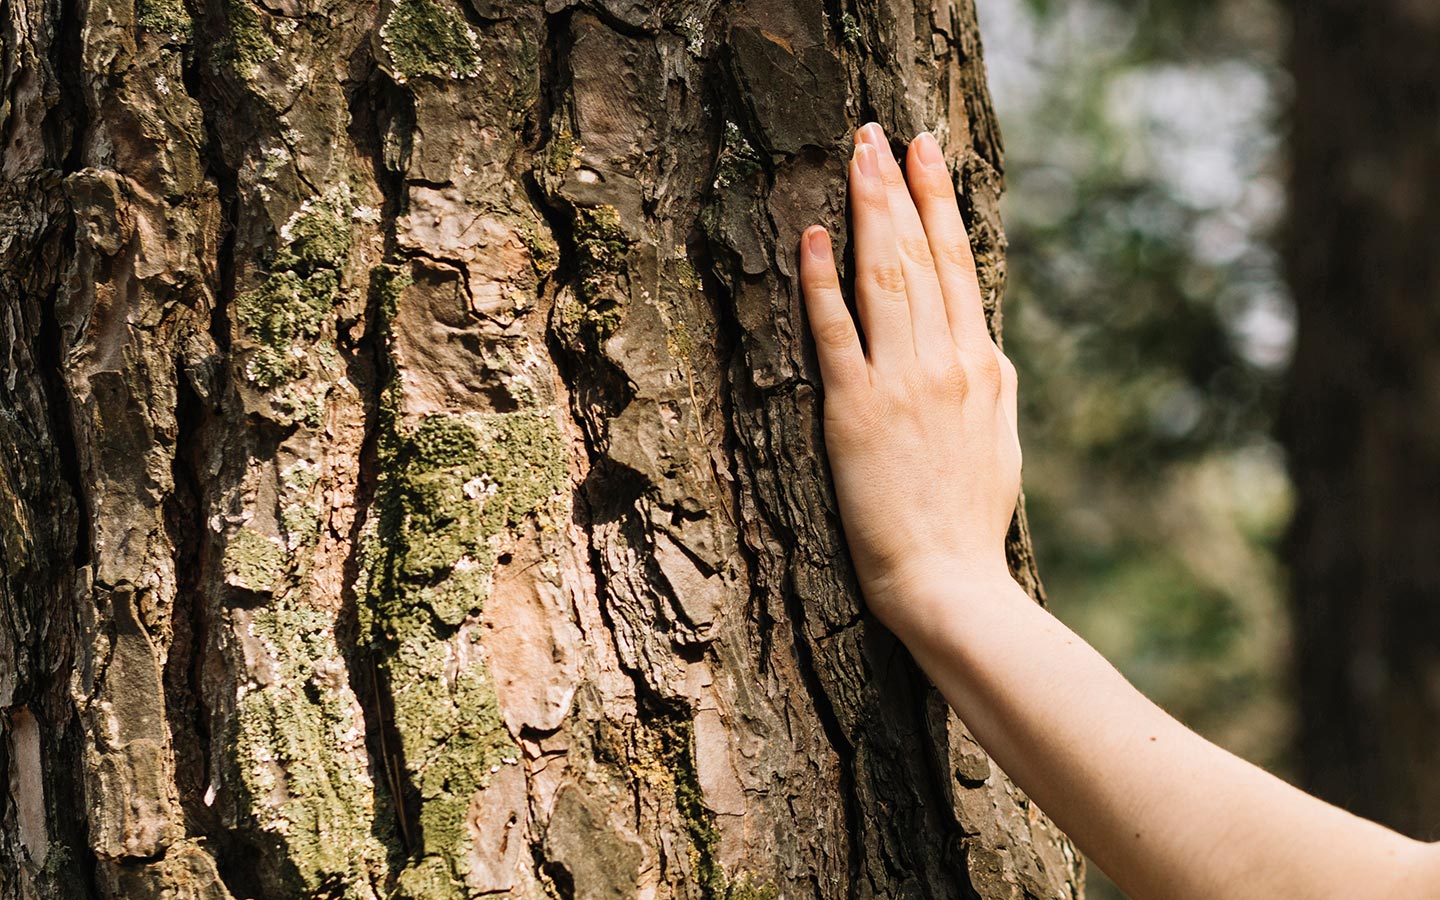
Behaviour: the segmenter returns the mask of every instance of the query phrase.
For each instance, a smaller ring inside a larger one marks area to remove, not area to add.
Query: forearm
[[[864,345],[846,304],[828,235],[818,226],[806,230],[800,259],[806,306],[823,382],[826,445],[852,560],[871,610],[901,636],[993,759],[1136,900],[1440,897],[1440,860],[1433,845],[1421,845],[1312,798],[1197,737],[1140,695],[1097,653],[1028,598],[1005,574],[1004,543],[1020,486],[1016,371],[988,334],[981,291],[946,160],[933,136],[924,133],[911,142],[903,174],[877,124],[859,130],[849,175],[855,257],[856,308],[865,336]]]
[[[1090,646],[1035,603],[1009,578],[978,586],[957,575],[907,589],[886,602],[929,611],[911,620],[925,624],[902,636],[919,662],[990,755],[1087,854],[1135,900],[1210,900],[1214,898],[1433,897],[1435,889],[1418,881],[1432,853],[1429,848],[1309,796],[1194,734],[1144,697]]]

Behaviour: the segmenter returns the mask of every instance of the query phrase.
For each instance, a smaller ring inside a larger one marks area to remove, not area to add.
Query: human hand
[[[858,131],[849,173],[858,316],[868,344],[864,349],[843,298],[828,235],[820,225],[808,227],[802,239],[801,281],[823,381],[825,439],[845,532],[859,581],[872,611],[897,634],[924,627],[927,612],[906,601],[923,583],[1009,579],[1003,544],[1019,493],[1021,454],[1016,428],[1016,371],[988,334],[974,262],[946,163],[935,139],[926,132],[911,142],[903,174],[880,127],[872,122]]]

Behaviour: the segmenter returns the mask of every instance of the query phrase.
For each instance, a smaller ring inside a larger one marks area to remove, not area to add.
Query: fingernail
[[[923,132],[916,136],[918,156],[921,163],[927,166],[938,167],[945,165],[945,159],[936,139],[928,132]]]
[[[827,258],[831,250],[829,238],[827,233],[822,227],[812,227],[807,236],[807,250],[816,260],[823,260]]]
[[[861,174],[867,178],[878,178],[880,174],[877,155],[875,149],[867,143],[857,144],[855,151],[855,157],[858,163]]]
[[[863,126],[860,130],[863,139],[877,148],[889,146],[883,128],[873,121]]]

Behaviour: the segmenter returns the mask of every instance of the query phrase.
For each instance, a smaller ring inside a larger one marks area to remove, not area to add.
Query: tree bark
[[[1287,264],[1299,312],[1296,352],[1281,424],[1298,497],[1287,553],[1293,573],[1300,720],[1298,754],[1303,784],[1328,799],[1417,837],[1440,838],[1440,417],[1436,360],[1440,358],[1440,129],[1440,6],[1406,0],[1293,3],[1294,33],[1291,61],[1295,84],[1291,231]]]
[[[852,128],[872,116],[899,135],[934,129],[953,160],[994,322],[1003,278],[999,146],[970,2],[516,2],[428,0],[314,4],[285,0],[42,0],[5,5],[0,298],[7,359],[1,393],[0,763],[10,786],[0,813],[0,898],[422,898],[1072,898],[1080,896],[1077,854],[989,761],[891,636],[865,616],[846,558],[824,462],[815,372],[794,277],[798,232],[817,217],[843,234],[843,179]],[[1022,514],[1011,536],[1012,563],[1038,595]]]

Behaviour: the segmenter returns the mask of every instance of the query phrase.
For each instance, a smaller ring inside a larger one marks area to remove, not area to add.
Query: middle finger
[[[893,155],[883,129],[872,121],[860,129],[856,138],[874,146],[880,162],[881,179],[885,187],[895,232],[895,238],[905,282],[916,353],[923,354],[951,351],[953,345],[941,290],[925,229],[907,186],[904,175]]]

